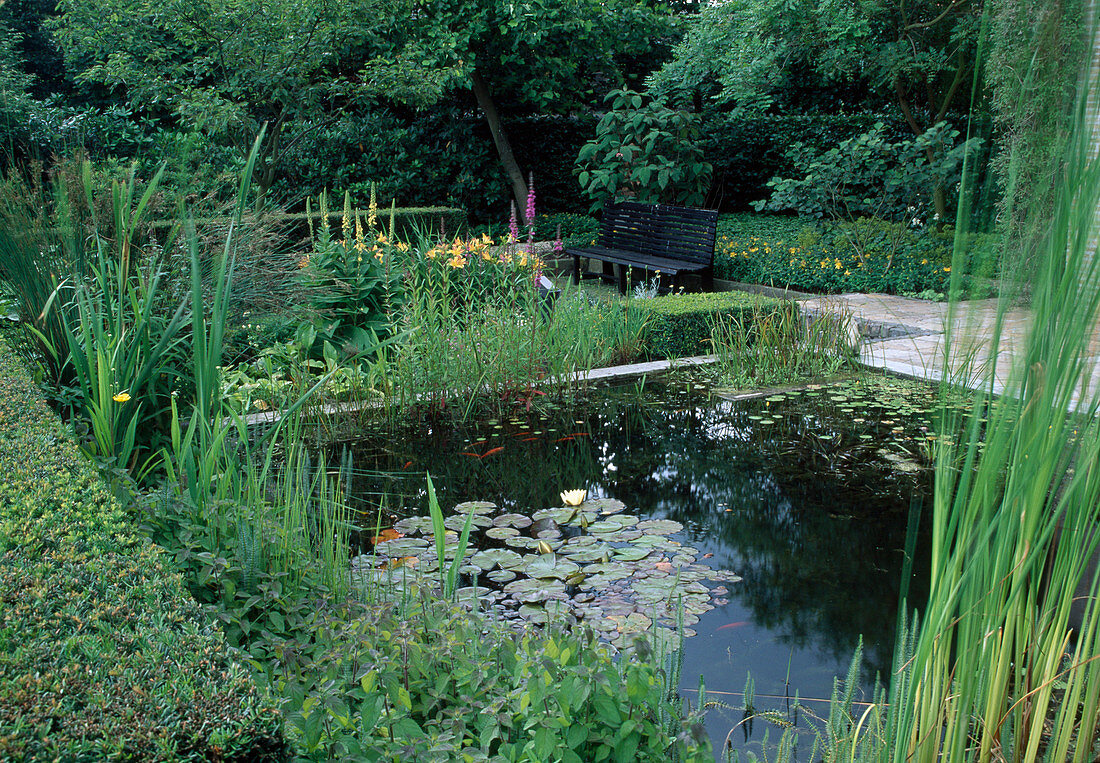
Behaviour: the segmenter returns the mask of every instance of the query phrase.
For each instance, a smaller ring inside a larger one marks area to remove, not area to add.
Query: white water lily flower
[[[586,500],[587,491],[583,489],[576,489],[561,492],[560,496],[566,506],[578,506]]]

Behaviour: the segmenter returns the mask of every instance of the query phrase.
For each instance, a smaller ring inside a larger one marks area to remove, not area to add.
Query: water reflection
[[[528,512],[559,503],[560,490],[585,487],[591,495],[619,498],[638,516],[675,519],[686,526],[680,540],[699,549],[705,563],[740,574],[744,582],[732,585],[729,604],[704,614],[686,645],[684,687],[694,687],[703,673],[709,691],[721,691],[729,706],[739,706],[747,672],[754,676],[758,707],[783,709],[784,702],[766,695],[828,698],[834,674],[844,674],[861,633],[864,641],[865,688],[890,669],[907,517],[911,501],[923,491],[928,476],[907,471],[926,420],[833,399],[825,393],[731,403],[694,388],[651,386],[645,395],[611,392],[591,397],[567,411],[520,415],[459,427],[428,421],[399,432],[375,432],[354,446],[355,466],[387,474],[371,478],[370,490],[387,493],[385,511],[398,515],[425,512],[423,471],[430,471],[444,507],[466,500],[490,500],[513,511]],[[707,719],[717,748],[742,715],[734,709]],[[747,746],[757,745],[764,729],[758,721]],[[922,602],[925,593],[916,581],[910,599]],[[733,735],[746,746],[747,723]]]

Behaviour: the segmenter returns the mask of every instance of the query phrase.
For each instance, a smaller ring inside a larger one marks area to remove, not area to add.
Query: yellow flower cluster
[[[522,268],[530,267],[537,269],[542,268],[542,262],[537,256],[529,255],[524,251],[513,254],[511,247],[495,246],[488,234],[472,239],[456,238],[449,243],[441,243],[424,251],[423,256],[429,260],[438,260],[455,269],[462,269],[472,262],[480,260],[485,263],[504,265],[516,265]]]
[[[755,259],[773,252],[784,252],[789,255],[788,265],[794,269],[814,271],[829,270],[843,271],[845,275],[850,275],[853,270],[864,267],[865,261],[877,259],[876,253],[862,256],[854,249],[850,249],[839,257],[830,253],[828,248],[814,249],[805,249],[799,246],[791,246],[781,241],[769,241],[754,237],[747,240],[732,239],[724,236],[719,238],[717,248],[719,254],[735,259]],[[922,258],[920,264],[934,270],[950,273],[950,267]]]

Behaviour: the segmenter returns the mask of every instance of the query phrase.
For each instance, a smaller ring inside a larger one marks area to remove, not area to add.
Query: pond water
[[[929,492],[930,476],[923,464],[931,438],[932,389],[917,384],[869,377],[746,400],[729,400],[690,380],[592,392],[567,408],[522,407],[507,416],[459,425],[440,419],[407,423],[396,431],[379,425],[350,446],[370,526],[381,510],[383,528],[401,517],[426,514],[425,470],[431,473],[444,512],[461,501],[492,501],[505,511],[526,514],[562,504],[560,491],[582,488],[592,497],[615,498],[640,519],[671,519],[684,525],[672,538],[697,550],[698,563],[735,573],[743,578],[690,628],[696,634],[686,639],[681,688],[693,700],[702,674],[710,698],[723,704],[707,713],[707,727],[719,755],[726,744],[758,753],[766,730],[774,743],[782,729],[761,718],[743,723],[747,677],[752,676],[754,706],[809,729],[813,715],[826,716],[835,675],[844,678],[861,635],[863,640],[862,677],[857,699],[870,699],[876,674],[889,679],[909,511]],[[910,582],[910,601],[924,601],[926,591],[919,555]],[[806,711],[789,713],[796,694]],[[812,734],[806,734],[802,756],[808,756]]]

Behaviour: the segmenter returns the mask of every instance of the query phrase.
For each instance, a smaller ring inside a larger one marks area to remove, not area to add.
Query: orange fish
[[[461,452],[460,455],[478,458],[479,458],[483,457],[478,454],[470,452]]]
[[[408,461],[403,465],[402,470],[405,470],[414,463],[413,462],[412,460]]]
[[[479,457],[482,459],[499,452],[504,450],[503,446],[499,446],[489,450]]]
[[[392,528],[388,528],[383,530],[382,530],[380,534],[372,538],[372,543],[377,544],[380,542],[397,539],[403,537],[403,534]]]
[[[539,440],[540,438],[536,436],[531,436],[533,437],[527,437],[520,441],[522,442],[529,442]]]
[[[716,628],[715,633],[722,630],[734,628],[746,625],[748,624],[747,621],[737,621],[739,622],[734,622],[723,625]]]

